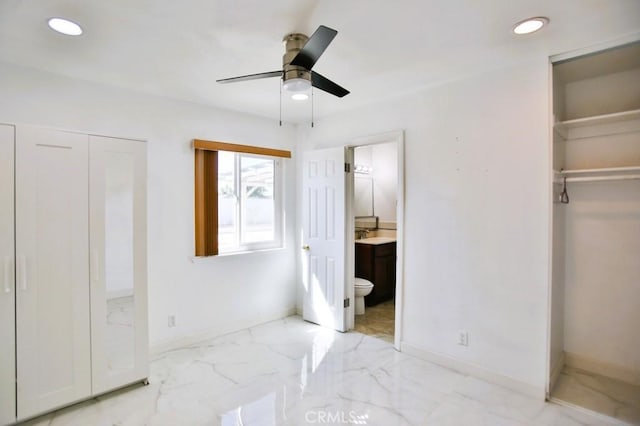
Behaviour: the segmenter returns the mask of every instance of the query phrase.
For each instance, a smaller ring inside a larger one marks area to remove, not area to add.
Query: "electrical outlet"
[[[169,315],[168,318],[168,327],[175,327],[176,325],[176,320],[175,315]]]
[[[468,331],[464,330],[459,330],[458,333],[458,344],[464,346],[468,346],[469,344],[469,339],[468,341],[469,336]]]

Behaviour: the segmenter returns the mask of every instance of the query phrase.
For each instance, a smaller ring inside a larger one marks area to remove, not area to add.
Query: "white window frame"
[[[282,158],[266,155],[262,155],[228,151],[219,151],[234,154],[234,191],[237,205],[235,221],[237,225],[236,240],[236,245],[232,247],[224,247],[219,244],[219,255],[223,256],[233,254],[263,250],[283,248],[284,218],[284,163]],[[274,162],[274,180],[273,191],[274,221],[274,236],[273,240],[247,243],[242,241],[242,236],[244,233],[244,227],[242,214],[243,210],[243,194],[241,186],[241,158],[254,158],[267,159]],[[220,242],[220,225],[218,225],[218,238]]]

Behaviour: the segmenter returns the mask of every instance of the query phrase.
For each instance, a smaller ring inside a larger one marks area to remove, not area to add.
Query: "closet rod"
[[[640,166],[629,166],[625,167],[598,168],[592,169],[572,169],[566,170],[562,169],[556,173],[561,175],[582,174],[591,174],[589,173],[598,174],[609,173],[614,175],[619,174],[623,172],[632,172],[636,171],[640,172]]]
[[[567,177],[566,182],[584,182],[605,181],[628,180],[640,179],[640,174],[634,174],[632,175],[627,175],[605,176],[581,177]]]

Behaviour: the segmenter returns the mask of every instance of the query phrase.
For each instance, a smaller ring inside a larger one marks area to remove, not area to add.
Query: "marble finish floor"
[[[150,385],[135,387],[91,400],[32,421],[27,424],[41,426],[76,425],[81,426],[172,425],[217,425],[226,426],[255,425],[259,426],[324,424],[345,425],[462,425],[466,426],[537,425],[601,425],[607,423],[578,411],[525,396],[396,351],[389,343],[357,332],[340,333],[310,324],[294,316],[161,354],[151,362]]]
[[[640,425],[640,386],[634,385],[583,370],[565,366],[557,381],[552,394],[553,398],[600,413],[610,417],[614,417],[624,422],[635,425]]]
[[[394,338],[395,310],[395,303],[392,299],[374,306],[365,308],[365,314],[355,316],[355,331],[371,336],[379,338],[393,344]]]

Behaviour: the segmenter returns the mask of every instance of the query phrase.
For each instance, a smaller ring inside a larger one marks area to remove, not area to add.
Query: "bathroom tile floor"
[[[395,303],[392,299],[374,306],[365,308],[365,315],[355,315],[355,331],[371,336],[379,338],[393,344],[394,338],[395,310]]]
[[[249,425],[267,426],[276,425],[338,424],[395,426],[400,425],[489,425],[603,425],[603,421],[573,409],[525,396],[396,351],[389,343],[357,332],[341,333],[313,325],[293,316],[161,354],[152,360],[149,386],[138,386],[87,401],[31,421],[29,425],[123,426],[128,425],[219,425],[226,426]]]
[[[620,420],[633,425],[640,425],[640,386],[634,385],[583,370],[565,366],[558,379],[552,393],[554,399],[567,402]]]

